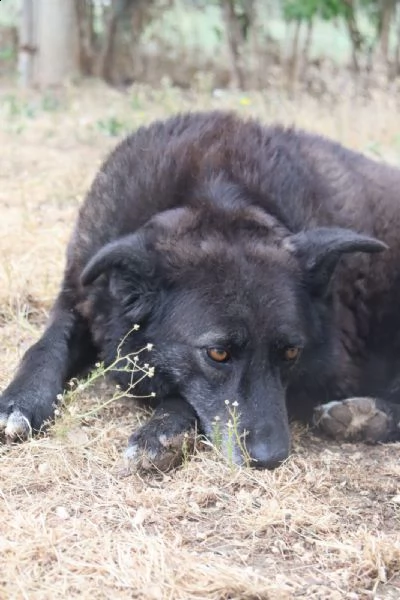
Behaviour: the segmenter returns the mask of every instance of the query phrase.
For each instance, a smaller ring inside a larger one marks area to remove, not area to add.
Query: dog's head
[[[137,323],[141,326],[140,340],[155,344],[152,359],[155,369],[154,388],[158,396],[184,398],[196,411],[200,427],[206,435],[221,442],[224,452],[240,463],[248,458],[254,467],[274,468],[287,457],[290,449],[290,437],[285,398],[287,389],[293,379],[300,380],[314,362],[322,361],[329,355],[331,332],[331,290],[334,271],[342,253],[381,251],[385,246],[381,242],[348,230],[333,228],[319,228],[292,235],[261,209],[243,204],[232,190],[227,190],[218,205],[199,202],[198,209],[178,208],[158,214],[140,230],[105,246],[89,262],[82,275],[83,283],[88,286],[100,276],[106,277],[112,308],[108,320],[105,352],[111,359],[124,335]],[[137,350],[135,335],[127,337],[123,352]]]

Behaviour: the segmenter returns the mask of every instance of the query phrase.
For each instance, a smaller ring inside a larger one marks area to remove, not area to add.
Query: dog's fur
[[[211,438],[217,421],[223,447],[227,448],[226,424],[235,401],[239,422],[233,459],[240,463],[248,452],[252,466],[273,468],[288,456],[290,445],[288,415],[309,420],[316,406],[316,422],[331,435],[374,442],[400,439],[400,380],[398,370],[400,354],[400,170],[375,162],[321,137],[277,126],[265,128],[254,121],[243,121],[232,114],[215,112],[183,115],[142,128],[121,143],[102,166],[83,205],[68,250],[64,281],[45,333],[26,354],[13,381],[0,398],[0,420],[7,436],[16,437],[40,428],[53,414],[55,400],[68,378],[91,366],[100,357],[110,365],[124,336],[138,323],[141,329],[127,336],[121,349],[124,355],[154,343],[154,350],[147,360],[155,366],[155,377],[140,384],[139,393],[156,392],[154,417],[130,438],[128,455],[133,459],[145,452],[156,464],[170,441],[196,426]],[[129,373],[118,372],[117,381],[127,386]],[[212,359],[213,347],[226,359],[220,363]]]

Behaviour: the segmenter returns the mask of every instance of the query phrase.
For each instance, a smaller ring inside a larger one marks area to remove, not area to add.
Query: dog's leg
[[[387,442],[400,440],[400,405],[384,400],[367,397],[355,397],[340,401],[333,401],[316,407],[314,414],[314,422],[321,431],[338,440],[361,441],[370,443]]]
[[[185,452],[193,448],[196,424],[196,414],[190,405],[181,399],[169,399],[157,406],[151,418],[130,437],[125,455],[130,467],[137,469],[149,470],[153,468],[164,471],[176,466],[181,463]]]
[[[62,391],[66,380],[92,364],[96,354],[87,324],[84,320],[70,305],[62,292],[54,305],[50,319],[45,331],[40,340],[27,350],[12,381],[0,397],[0,433],[9,439],[24,439],[33,431],[39,430],[44,422],[53,417],[57,398]]]

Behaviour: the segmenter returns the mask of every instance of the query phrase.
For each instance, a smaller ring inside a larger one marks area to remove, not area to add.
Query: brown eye
[[[230,357],[229,353],[226,350],[218,348],[208,348],[207,350],[207,354],[209,358],[216,362],[222,363],[228,361]]]
[[[283,355],[285,361],[290,362],[297,360],[300,355],[300,347],[290,346],[286,348],[285,349]]]

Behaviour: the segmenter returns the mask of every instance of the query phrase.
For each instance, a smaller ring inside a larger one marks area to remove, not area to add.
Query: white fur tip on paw
[[[329,418],[329,414],[332,409],[337,406],[343,403],[340,401],[332,401],[327,403],[319,405],[315,407],[314,412],[313,418],[315,425],[319,425],[320,421],[325,418]]]
[[[8,415],[5,413],[0,413],[0,431],[2,431],[6,428],[8,420]]]
[[[20,411],[16,410],[8,417],[6,428],[5,426],[5,436],[11,439],[15,439],[20,438],[25,439],[31,436],[32,432],[31,424],[27,418]]]
[[[138,446],[136,445],[131,445],[133,446],[128,446],[123,455],[126,462],[134,461],[137,459],[138,451]]]
[[[124,452],[124,456],[126,467],[129,471],[135,470],[146,471],[151,471],[157,468],[157,453],[149,450],[140,448],[140,445],[134,444],[129,446]]]

